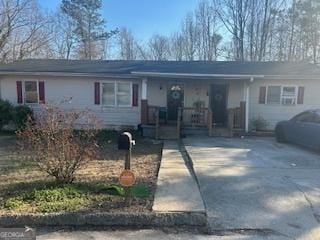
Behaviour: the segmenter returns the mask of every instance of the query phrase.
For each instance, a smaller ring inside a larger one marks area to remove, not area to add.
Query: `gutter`
[[[142,72],[134,71],[130,73],[133,75],[144,77],[148,76],[151,77],[194,77],[207,78],[211,77],[230,78],[264,78],[264,75],[257,75],[237,74],[207,74],[179,73],[153,72]]]
[[[256,79],[261,78],[259,79],[276,80],[303,80],[307,79],[316,80],[320,80],[320,75],[301,75],[303,76],[295,75],[261,75],[239,74],[194,74],[180,73],[150,72],[142,72],[134,71],[130,73],[135,76],[144,77],[161,77],[174,78],[179,77],[200,78],[218,78],[241,79],[245,79],[243,78],[249,79],[252,83],[252,79]]]
[[[104,78],[120,78],[141,79],[138,77],[134,76],[130,74],[112,74],[100,73],[102,74],[94,73],[76,73],[56,72],[23,72],[5,71],[0,71],[0,76],[14,75],[17,76],[40,76],[59,77],[85,77]]]
[[[14,75],[17,76],[38,76],[61,77],[82,77],[105,78],[128,79],[140,79],[143,77],[180,78],[209,78],[239,79],[249,79],[252,83],[252,79],[256,79],[279,80],[320,80],[320,75],[301,75],[303,76],[295,75],[260,75],[238,74],[204,74],[182,73],[177,73],[155,72],[146,72],[132,71],[131,73],[123,74],[94,73],[78,73],[56,72],[26,72],[4,71],[0,71],[0,76]]]

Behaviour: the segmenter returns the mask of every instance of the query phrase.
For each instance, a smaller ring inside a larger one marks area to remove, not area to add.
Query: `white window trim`
[[[100,84],[101,84],[100,93],[101,98],[100,96],[101,105],[104,107],[122,108],[125,108],[132,107],[132,87],[133,83],[128,81],[101,81]],[[130,104],[128,105],[117,105],[118,89],[118,83],[125,83],[130,84]],[[115,95],[114,100],[114,104],[112,105],[108,105],[103,103],[103,84],[106,83],[110,83],[114,84],[114,91]]]
[[[39,80],[25,80],[21,81],[23,82],[23,103],[26,105],[38,105],[40,102],[39,85]],[[37,90],[38,97],[37,99],[37,103],[27,103],[26,100],[26,88],[25,83],[27,82],[36,82]]]
[[[265,104],[265,105],[282,106],[293,106],[297,105],[298,91],[298,86],[294,85],[281,85],[271,84],[266,86]],[[282,103],[283,95],[283,88],[285,88],[286,87],[294,87],[295,89],[295,103],[293,104],[284,104]],[[280,102],[279,104],[275,103],[268,103],[268,95],[269,87],[280,87]]]

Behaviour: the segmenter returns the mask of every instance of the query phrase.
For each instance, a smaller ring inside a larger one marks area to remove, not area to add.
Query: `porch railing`
[[[241,102],[240,105],[240,107],[232,108],[228,109],[228,126],[230,130],[237,129],[244,129],[245,127],[245,105],[246,107],[245,102]]]
[[[213,121],[212,110],[209,108],[179,108],[177,114],[177,135],[180,136],[182,127],[201,127],[207,128],[209,136],[212,136],[213,125]],[[167,116],[164,116],[167,112],[165,108],[156,106],[148,106],[147,120],[148,124],[155,125],[155,138],[158,139],[159,135],[159,127],[162,122],[166,123],[167,119]]]
[[[210,137],[212,134],[212,126],[213,122],[212,113],[211,109],[207,108],[189,108],[185,107],[187,108],[179,108],[178,111],[178,117],[177,126],[178,132],[180,132],[181,128],[190,126],[191,127],[204,127],[208,129],[208,133]]]

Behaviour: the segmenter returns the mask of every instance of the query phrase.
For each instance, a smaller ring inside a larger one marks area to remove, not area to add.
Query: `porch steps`
[[[158,138],[161,140],[174,140],[178,139],[178,134],[177,127],[175,126],[161,126],[160,124],[158,132]]]
[[[228,130],[230,129],[224,128],[213,128],[212,135],[212,137],[232,137],[233,135],[232,131]]]

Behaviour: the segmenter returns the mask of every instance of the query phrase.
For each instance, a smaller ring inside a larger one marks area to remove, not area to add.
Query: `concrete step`
[[[174,140],[178,138],[178,134],[177,127],[173,126],[160,126],[159,129],[159,139],[164,140]]]
[[[212,135],[214,137],[232,137],[232,132],[229,130],[225,128],[213,128]]]

